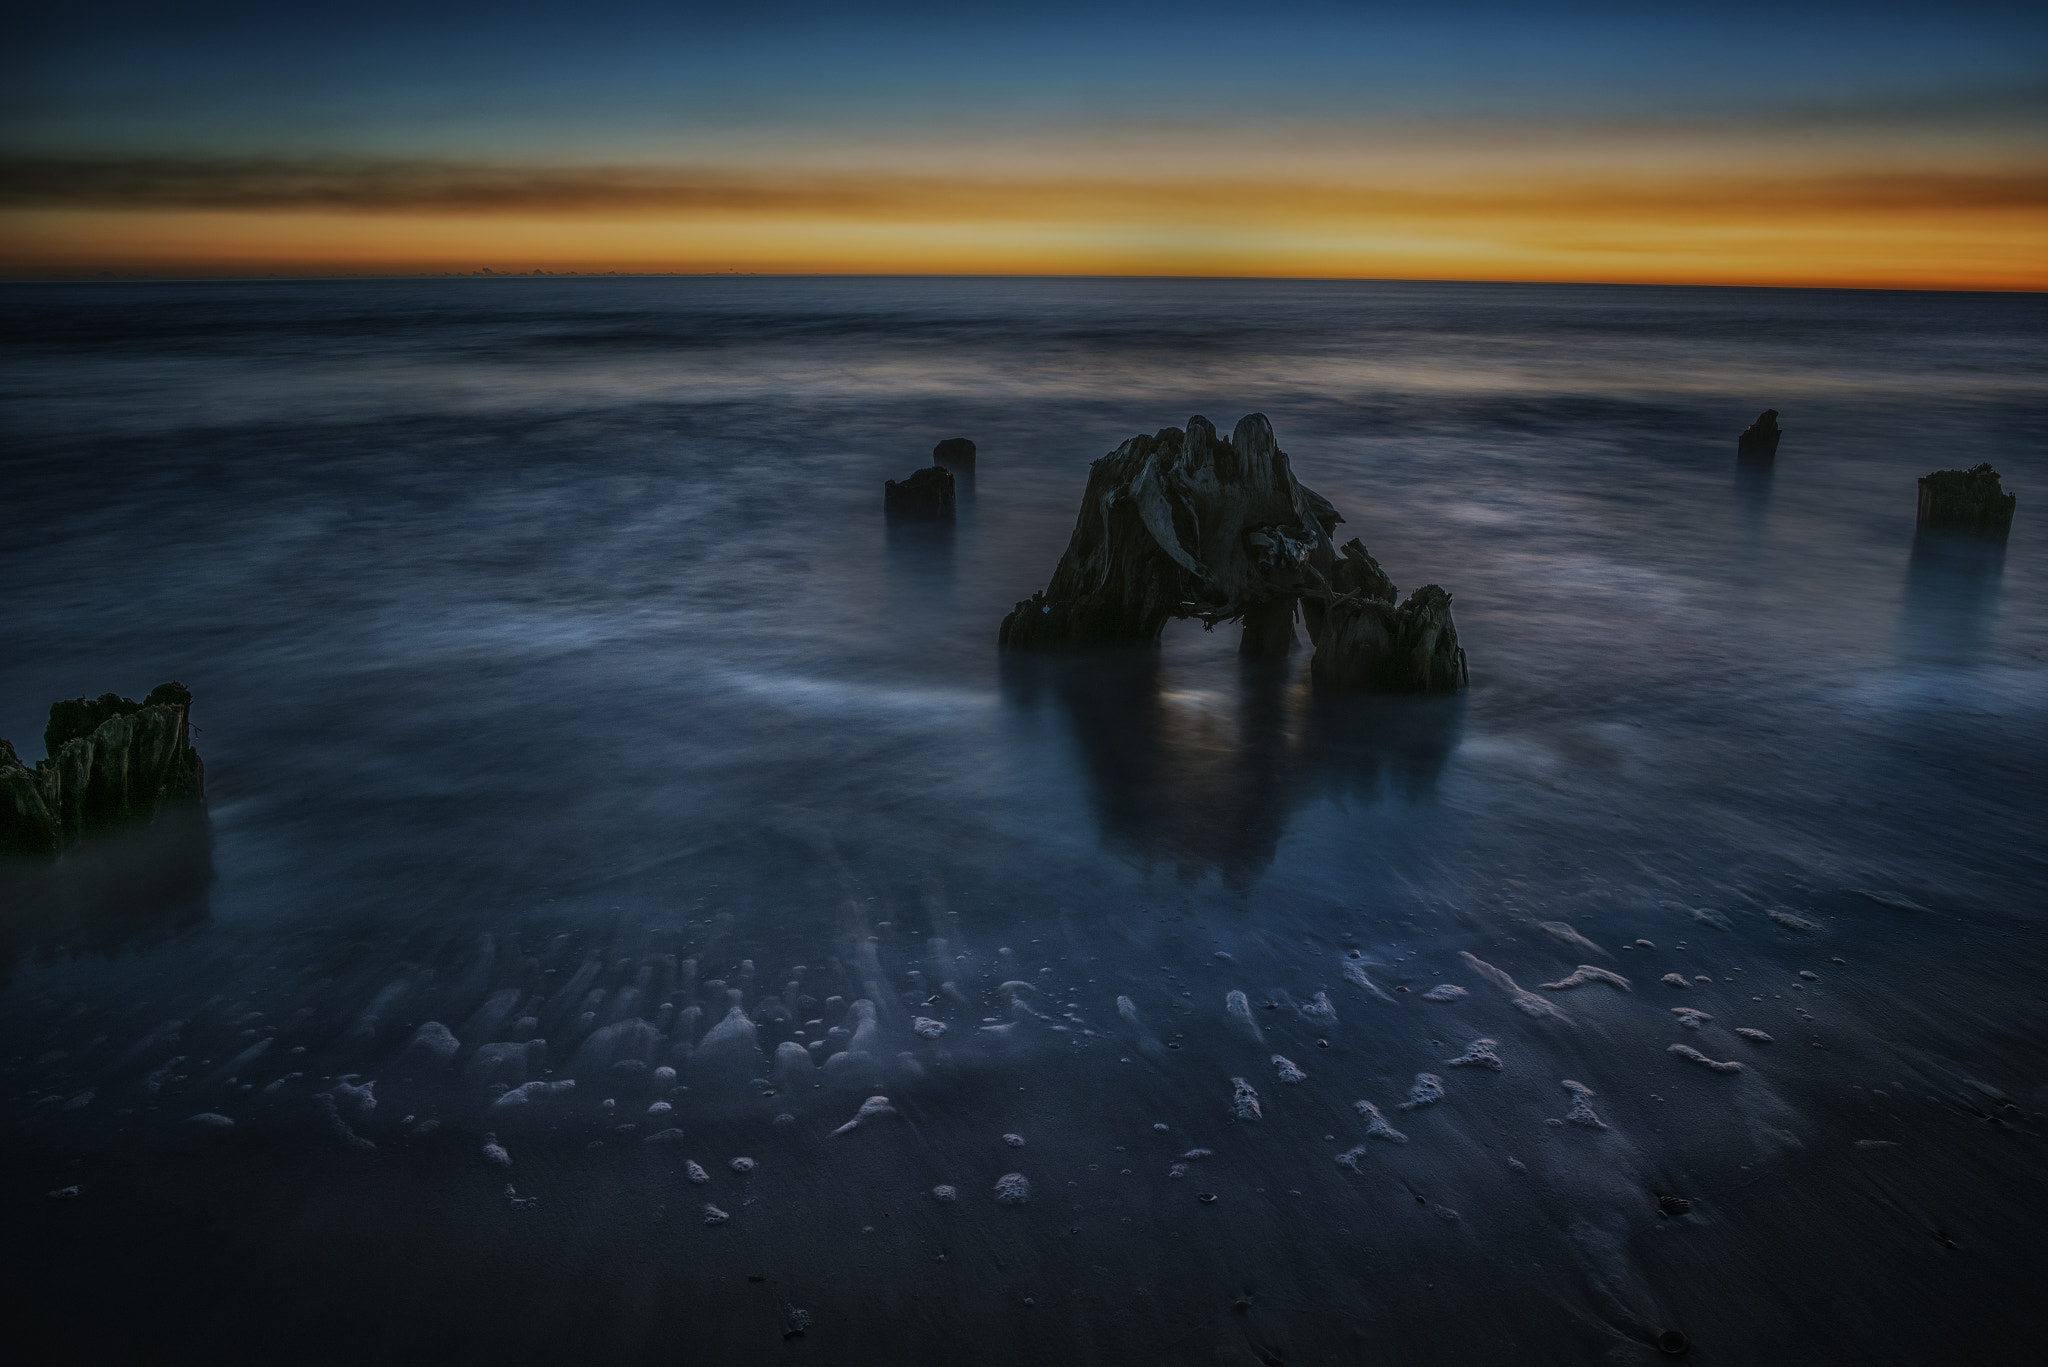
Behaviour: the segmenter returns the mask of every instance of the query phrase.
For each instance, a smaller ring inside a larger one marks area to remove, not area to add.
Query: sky
[[[1953,5],[1129,4],[942,5],[690,4],[135,4],[75,0],[18,18],[0,57],[0,274],[202,276],[643,271],[1301,276],[2040,290],[2048,285],[2048,5]]]

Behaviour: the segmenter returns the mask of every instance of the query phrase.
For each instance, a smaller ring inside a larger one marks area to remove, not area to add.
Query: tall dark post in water
[[[1271,658],[1285,657],[1295,643],[1294,623],[1298,599],[1287,597],[1267,600],[1253,604],[1244,613],[1239,653],[1248,657]]]
[[[949,469],[935,465],[915,471],[903,481],[885,480],[885,513],[892,517],[931,520],[951,519],[956,505],[954,476]]]
[[[1776,409],[1767,409],[1747,428],[1738,436],[1738,457],[1743,459],[1768,460],[1773,459],[1782,433],[1777,423],[1778,413]]]

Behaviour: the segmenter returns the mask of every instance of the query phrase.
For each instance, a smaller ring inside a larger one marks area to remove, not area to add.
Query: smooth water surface
[[[263,1336],[328,1323],[335,1353],[762,1357],[819,1350],[842,1360],[1259,1361],[1656,1359],[1656,1334],[1681,1328],[1702,1362],[1925,1361],[1927,1351],[2002,1351],[2040,1266],[2043,955],[2048,304],[2029,296],[1290,282],[600,279],[5,286],[1,732],[33,759],[50,700],[179,680],[193,689],[210,819],[115,839],[7,883],[0,1010],[11,1261],[60,1338],[109,1277],[158,1288],[100,1329],[112,1351],[260,1358]],[[1401,586],[1450,589],[1473,683],[1459,698],[1332,697],[1309,688],[1306,640],[1287,665],[1239,663],[1233,632],[1177,624],[1154,653],[1002,658],[995,627],[1058,561],[1090,462],[1135,432],[1255,411]],[[2009,540],[1915,536],[1915,476],[1991,461],[2021,500]],[[958,434],[981,448],[951,526],[885,524],[879,490]],[[1738,464],[1734,434],[1769,405],[1787,430],[1775,463]],[[450,1064],[407,1042],[430,1020],[460,1040]],[[1629,982],[1543,990],[1586,963]],[[1259,1092],[1260,1120],[1232,1117],[1233,1078]],[[1446,1066],[1491,1039],[1503,1068]],[[237,1123],[212,1138],[178,1123],[203,1111]],[[994,1199],[1008,1172],[1033,1184],[1022,1206]],[[894,1110],[834,1135],[875,1094]]]

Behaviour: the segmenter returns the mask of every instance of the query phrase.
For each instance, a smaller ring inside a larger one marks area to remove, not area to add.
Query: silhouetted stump
[[[885,511],[889,516],[924,519],[950,519],[955,513],[955,481],[952,472],[941,466],[935,465],[915,471],[903,482],[891,480],[885,482]]]
[[[1324,685],[1358,691],[1409,692],[1451,692],[1467,685],[1467,668],[1450,613],[1450,595],[1435,584],[1422,587],[1401,604],[1396,585],[1358,539],[1346,542],[1331,578],[1333,596],[1321,608],[1315,623],[1318,646],[1311,664],[1312,678]]]
[[[96,830],[148,819],[167,806],[203,798],[203,765],[189,743],[190,692],[178,683],[160,685],[140,703],[109,693],[97,699],[64,700],[53,705],[44,738],[48,757],[27,768],[9,743],[0,739],[0,852],[54,854]]]
[[[953,438],[939,442],[933,449],[934,464],[955,468],[964,467],[971,469],[976,458],[977,450],[975,443],[967,438]]]
[[[1738,456],[1744,458],[1769,459],[1774,457],[1781,434],[1777,422],[1778,414],[1776,409],[1767,409],[1747,428],[1738,437]]]
[[[1341,517],[1325,499],[1298,482],[1264,415],[1251,414],[1225,440],[1199,415],[1187,425],[1133,438],[1092,465],[1075,531],[1047,589],[1022,602],[1003,620],[1000,638],[1005,647],[1048,648],[1152,644],[1168,619],[1196,617],[1208,624],[1242,621],[1241,654],[1283,656],[1294,642],[1293,621],[1298,608],[1321,660],[1332,613],[1343,612],[1347,635],[1315,677],[1341,687],[1441,691],[1462,686],[1465,675],[1445,592],[1432,586],[1395,610],[1393,584],[1355,539],[1338,555],[1330,538]],[[1388,621],[1385,643],[1349,625],[1370,603],[1385,607]],[[1395,648],[1427,657],[1404,668],[1378,657]],[[1351,658],[1361,651],[1375,652],[1372,665]]]
[[[1999,473],[1987,462],[1965,471],[1937,471],[1918,480],[1918,523],[1923,526],[1949,526],[2001,532],[2009,530],[2016,506],[2016,495],[2003,490]]]
[[[1197,616],[1209,624],[1241,618],[1254,608],[1284,599],[1289,607],[1311,577],[1302,560],[1318,551],[1331,560],[1328,535],[1340,518],[1325,500],[1299,485],[1263,414],[1246,416],[1228,441],[1203,417],[1190,418],[1187,428],[1134,437],[1092,465],[1077,525],[1049,586],[1004,618],[1000,641],[1009,647],[1059,647],[1153,643],[1169,618]]]

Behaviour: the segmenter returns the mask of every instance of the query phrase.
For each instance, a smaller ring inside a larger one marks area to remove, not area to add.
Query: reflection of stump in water
[[[1000,640],[1005,647],[1046,649],[1155,644],[1168,620],[1198,618],[1208,625],[1241,620],[1240,654],[1255,658],[1283,657],[1294,644],[1293,621],[1298,610],[1317,649],[1315,677],[1319,683],[1352,690],[1447,692],[1463,687],[1466,673],[1445,591],[1431,584],[1395,607],[1392,584],[1355,538],[1340,555],[1331,538],[1342,517],[1328,501],[1298,482],[1264,415],[1250,414],[1224,440],[1204,417],[1191,417],[1186,428],[1135,437],[1092,465],[1075,530],[1046,590],[1017,605],[1001,624]]]
[[[110,955],[178,933],[208,920],[210,888],[213,880],[211,825],[203,807],[185,805],[139,827],[107,833],[77,845],[55,860],[0,857],[0,984],[10,978],[13,965],[27,953],[43,957],[86,952]]]
[[[1445,698],[1367,699],[1302,689],[1290,671],[1263,661],[1248,661],[1239,672],[1233,707],[1220,714],[1177,703],[1165,688],[1161,664],[1152,652],[1121,652],[1078,659],[1009,658],[1004,667],[1011,695],[1029,707],[1043,688],[1063,713],[1079,750],[1103,844],[1144,868],[1168,863],[1190,882],[1214,870],[1230,888],[1246,888],[1274,861],[1281,836],[1295,813],[1320,799],[1425,798],[1456,743],[1462,704]]]
[[[1908,570],[1901,625],[1905,657],[1928,663],[1972,666],[1983,659],[2001,585],[2007,537],[2001,532],[1985,533],[1950,528],[1922,527],[1915,534]]]
[[[1744,519],[1744,530],[1753,536],[1762,529],[1773,490],[1773,465],[1768,462],[1745,462],[1738,462],[1735,468],[1735,491]]]

